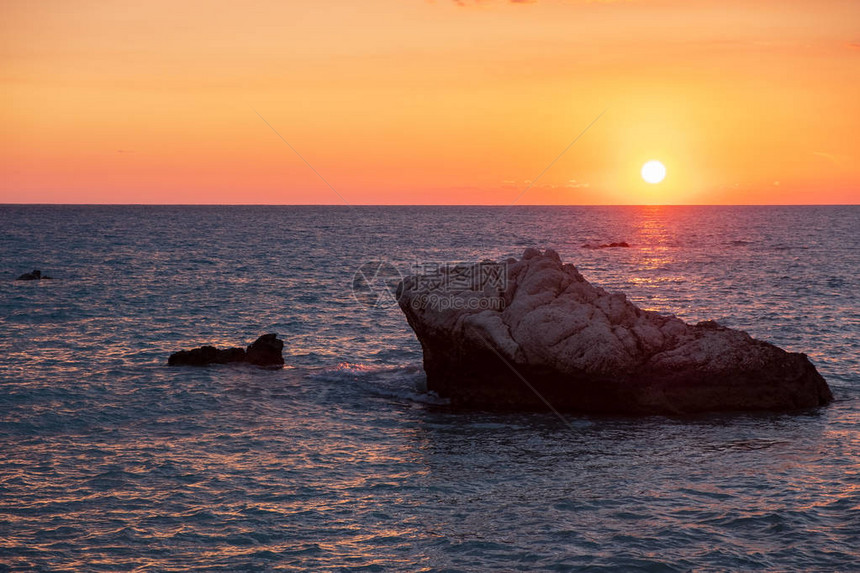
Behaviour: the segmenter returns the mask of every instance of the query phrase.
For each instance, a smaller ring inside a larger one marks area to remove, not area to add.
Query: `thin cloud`
[[[579,182],[573,179],[572,178],[565,186],[568,188],[587,188],[591,185],[587,182]]]
[[[609,4],[633,2],[637,0],[580,0],[581,3],[586,4]],[[495,0],[452,0],[456,5],[463,7],[473,4],[478,5],[492,2]],[[538,0],[504,0],[505,3],[514,4],[534,4],[538,3]],[[435,0],[427,0],[428,3],[435,3]]]
[[[860,49],[860,41],[856,41],[854,42],[849,42],[847,45],[848,48],[855,49]]]
[[[835,165],[841,167],[842,163],[839,157],[832,154],[821,151],[813,151],[813,155],[824,158]]]
[[[456,5],[465,7],[469,3],[479,4],[484,2],[486,0],[474,0],[471,2],[467,2],[467,0],[453,0]],[[537,0],[507,0],[508,3],[515,4],[532,4],[537,2]]]

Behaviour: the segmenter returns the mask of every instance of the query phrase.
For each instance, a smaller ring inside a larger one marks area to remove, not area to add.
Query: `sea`
[[[860,564],[860,206],[627,207],[73,206],[0,205],[0,571],[856,571]],[[553,248],[594,284],[625,294],[636,304],[693,322],[710,319],[808,356],[827,380],[837,400],[826,408],[790,413],[727,413],[678,417],[624,417],[456,410],[426,389],[421,347],[391,295],[399,277],[429,266],[519,257],[527,247]],[[203,345],[242,346],[271,331],[285,340],[285,368],[267,369],[238,364],[197,368],[166,366],[169,353]],[[16,277],[37,268],[53,280],[17,281]],[[583,248],[624,241],[630,248]]]

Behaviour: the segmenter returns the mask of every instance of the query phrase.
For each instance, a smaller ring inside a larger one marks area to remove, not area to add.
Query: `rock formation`
[[[640,309],[618,293],[610,293],[587,282],[572,264],[563,264],[556,252],[527,249],[521,259],[495,263],[501,272],[487,272],[485,263],[441,271],[436,275],[416,275],[405,278],[398,289],[398,301],[423,348],[428,389],[450,399],[454,406],[514,409],[547,409],[610,414],[675,414],[710,411],[751,410],[789,411],[825,405],[833,399],[828,385],[804,354],[789,352],[712,321],[689,325],[678,318]],[[463,289],[463,274],[478,276],[470,290]]]
[[[276,366],[285,364],[282,355],[283,341],[277,338],[277,334],[271,333],[261,336],[246,349],[237,347],[221,349],[208,345],[193,349],[176,352],[170,355],[167,365],[174,366],[205,366],[211,364],[222,364],[244,362],[260,366]]]
[[[249,345],[245,353],[245,361],[252,364],[261,366],[276,365],[283,365],[284,361],[282,356],[282,352],[284,345],[283,341],[277,338],[277,334],[271,333],[260,336],[256,341]]]
[[[594,244],[596,245],[588,244],[583,244],[581,248],[592,249],[617,248],[630,248],[630,246],[627,242],[623,241],[621,242],[614,242],[606,244]]]
[[[25,273],[19,276],[18,276],[16,280],[51,280],[52,277],[42,274],[40,270],[36,269],[29,273]]]

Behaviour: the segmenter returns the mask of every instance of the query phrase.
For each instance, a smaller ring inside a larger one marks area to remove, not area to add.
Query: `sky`
[[[343,0],[228,2],[213,0],[164,1],[0,0],[0,203],[311,204],[858,204],[860,197],[860,4],[855,0],[534,0]],[[659,185],[644,182],[639,170],[649,159],[663,162],[668,174]]]

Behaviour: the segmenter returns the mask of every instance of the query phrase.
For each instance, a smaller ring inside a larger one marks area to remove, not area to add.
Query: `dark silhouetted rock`
[[[422,345],[428,389],[450,399],[453,406],[514,409],[547,409],[546,401],[557,410],[613,414],[674,414],[713,411],[763,410],[786,411],[822,406],[832,400],[831,390],[805,354],[791,353],[710,320],[691,326],[678,318],[640,309],[618,293],[609,293],[588,283],[572,264],[563,264],[556,252],[527,249],[520,260],[510,259],[503,265],[505,281],[481,278],[475,290],[452,289],[444,268],[439,275],[406,277],[398,289],[398,302]],[[479,264],[471,268],[480,273]]]
[[[172,366],[176,365],[193,366],[204,366],[210,364],[224,364],[234,362],[245,362],[245,351],[241,348],[235,348],[219,349],[210,345],[174,353],[169,357],[168,364]]]
[[[256,365],[265,366],[283,365],[284,361],[282,356],[283,342],[277,338],[277,334],[267,334],[260,337],[245,350],[237,347],[222,349],[209,345],[189,350],[181,351],[171,354],[168,360],[168,366],[205,366],[211,364],[221,364],[245,362]]]
[[[278,339],[276,333],[270,333],[261,336],[246,349],[245,356],[245,360],[250,363],[261,366],[280,365],[284,364],[282,353],[284,344],[282,340]]]
[[[36,269],[29,273],[25,273],[19,276],[16,280],[51,280],[52,277],[42,274],[40,270]]]
[[[630,246],[627,242],[621,241],[623,242],[613,242],[608,244],[604,244],[596,245],[586,244],[582,245],[582,248],[592,249],[615,248],[630,248]]]

